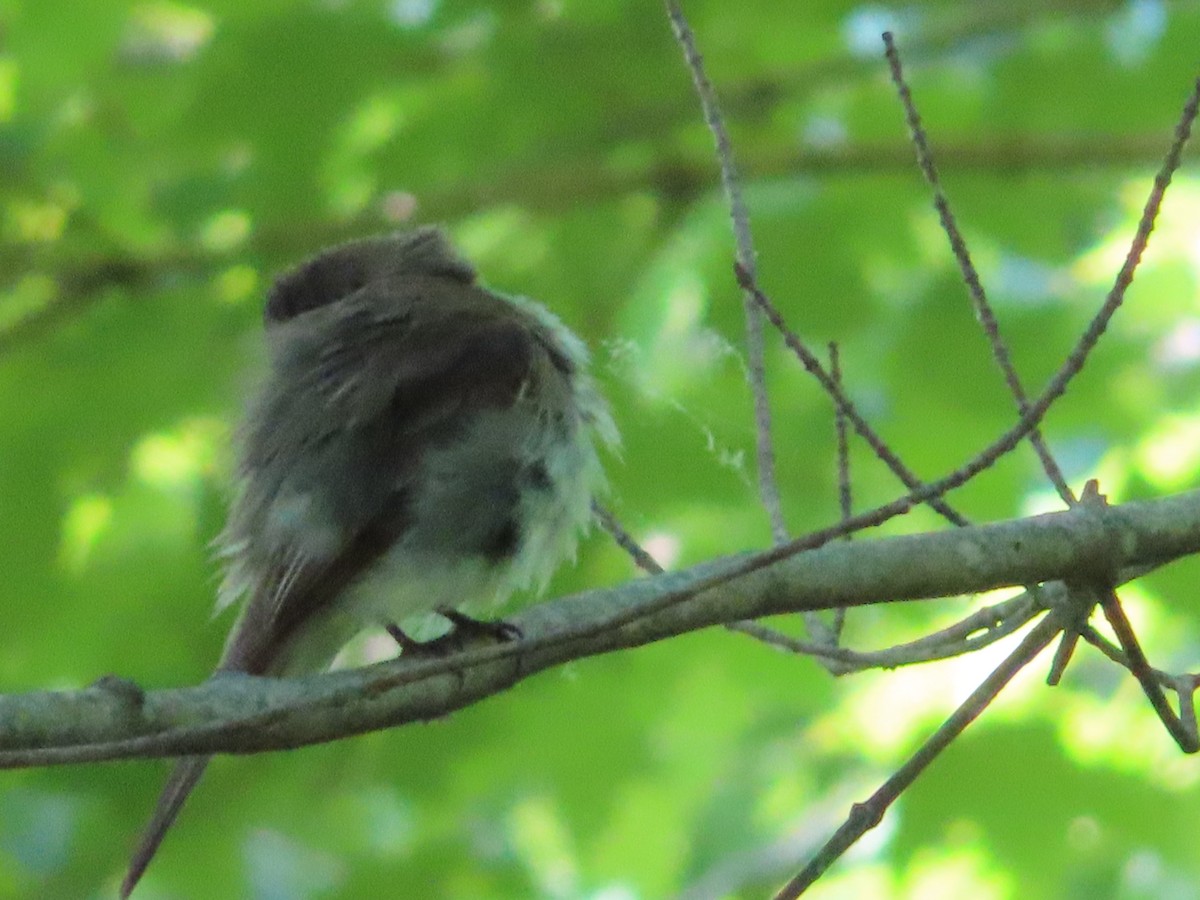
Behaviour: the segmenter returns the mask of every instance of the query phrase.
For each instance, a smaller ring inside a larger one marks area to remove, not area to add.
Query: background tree
[[[205,622],[215,583],[205,544],[220,527],[228,478],[227,432],[257,350],[260,297],[273,272],[331,241],[418,221],[445,221],[492,286],[542,298],[592,341],[626,441],[624,460],[611,462],[612,506],[635,536],[671,568],[772,540],[754,485],[754,439],[728,221],[706,130],[661,8],[633,3],[29,3],[6,4],[0,78],[4,291],[0,299],[0,570],[6,574],[0,677],[5,692],[83,684],[112,671],[150,687],[198,683],[217,657],[226,624]],[[884,27],[898,32],[949,191],[1026,383],[1040,386],[1065,356],[1111,283],[1194,73],[1200,13],[1194,4],[919,4],[892,11],[844,4],[687,4],[737,145],[759,251],[759,283],[814,345],[836,338],[851,395],[917,473],[932,479],[959,464],[1015,420],[915,165],[877,39]],[[938,664],[835,681],[816,664],[716,629],[554,671],[443,721],[290,753],[221,761],[200,789],[145,885],[167,896],[592,897],[761,896],[779,883],[992,667],[1006,646]],[[1195,896],[1196,766],[1164,734],[1127,673],[1083,651],[1058,689],[1046,690],[1032,669],[916,784],[882,829],[826,877],[810,896]],[[1192,487],[1197,456],[1197,183],[1179,173],[1126,309],[1044,428],[1074,487],[1096,475],[1113,502]],[[107,896],[158,787],[163,766],[131,763],[4,773],[0,783],[0,896]],[[839,517],[831,406],[773,335],[767,340],[781,495],[793,533]],[[1156,572],[1121,594],[1156,662],[1172,671],[1195,666],[1194,560]],[[1055,506],[1034,455],[1024,448],[952,498],[980,522]],[[848,645],[875,648],[930,631],[996,598],[855,609],[845,626]],[[628,580],[629,558],[598,534],[550,593]],[[855,503],[863,508],[896,496],[895,480],[854,446]],[[941,527],[923,508],[889,526],[893,533]]]

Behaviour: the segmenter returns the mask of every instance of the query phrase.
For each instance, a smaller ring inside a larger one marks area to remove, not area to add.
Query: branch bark
[[[291,748],[441,716],[501,692],[538,671],[585,657],[634,647],[716,625],[782,613],[959,595],[1003,587],[1067,579],[1085,580],[1120,568],[1155,565],[1200,551],[1200,490],[1170,497],[1095,510],[1082,506],[1063,512],[942,532],[829,544],[744,574],[748,555],[723,558],[680,571],[531,606],[512,620],[526,636],[517,642],[468,650],[444,659],[387,662],[365,668],[295,679],[223,675],[194,687],[145,692],[130,682],[108,677],[83,690],[0,696],[0,769],[118,759],[217,753],[248,753]],[[663,608],[660,601],[669,594],[675,601]]]

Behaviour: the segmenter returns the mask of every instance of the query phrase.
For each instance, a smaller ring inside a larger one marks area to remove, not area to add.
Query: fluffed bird
[[[367,627],[386,627],[405,648],[416,649],[409,630],[436,613],[460,625],[472,622],[462,612],[501,602],[517,591],[539,592],[562,561],[574,556],[578,536],[590,521],[592,497],[604,484],[596,443],[616,444],[618,437],[606,404],[587,371],[587,352],[581,341],[546,308],[526,298],[504,296],[480,285],[472,267],[455,253],[441,230],[426,228],[332,247],[280,277],[269,292],[264,318],[270,368],[238,431],[238,489],[218,547],[226,568],[217,608],[242,603],[217,671],[277,676],[323,671],[346,642]],[[129,865],[120,896],[129,897],[210,759],[186,756],[177,763]]]

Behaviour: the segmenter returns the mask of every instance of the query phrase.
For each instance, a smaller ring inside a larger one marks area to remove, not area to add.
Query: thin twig
[[[848,434],[846,413],[839,405],[835,405],[835,426],[838,469],[839,511],[843,519],[849,518],[852,513],[852,494],[849,467]],[[828,348],[830,359],[830,375],[832,382],[840,388],[843,386],[838,343],[830,341]]]
[[[834,414],[836,441],[836,458],[840,516],[843,521],[851,516],[849,469],[845,415],[835,403]],[[828,623],[819,612],[810,612],[803,615],[806,631],[817,646],[837,647],[844,627],[846,609],[840,608],[833,611]],[[842,387],[840,364],[836,342],[828,344],[830,375],[834,383]],[[817,655],[818,659],[825,668],[833,674],[840,674],[846,667],[826,656]],[[848,534],[843,539],[850,540],[853,536]]]
[[[897,88],[916,153],[917,162],[932,192],[941,225],[948,238],[977,318],[981,325],[995,360],[1021,415],[1029,408],[1027,394],[1011,360],[1010,353],[967,246],[940,181],[929,142],[903,72],[900,56],[890,32],[884,32],[883,39],[893,82]],[[1039,458],[1043,471],[1064,502],[1069,506],[1076,502],[1076,498],[1038,429],[1030,431],[1029,440]],[[1051,686],[1057,685],[1072,656],[1078,640],[1078,631],[1067,628],[1062,636],[1046,681]]]
[[[1010,681],[1050,643],[1062,628],[1057,611],[1050,611],[1026,636],[1017,647],[923,745],[865,802],[853,806],[848,818],[806,867],[777,892],[774,900],[794,900],[809,887],[864,834],[879,823],[889,807],[942,751],[970,725]]]
[[[908,665],[912,663],[942,659],[983,648],[1020,629],[1042,610],[1035,594],[1026,592],[1007,600],[979,609],[954,624],[913,641],[871,653],[862,653],[863,662],[872,666]],[[894,663],[890,660],[904,660]]]
[[[1180,707],[1178,718],[1182,730],[1187,734],[1189,741],[1194,741],[1200,738],[1194,704],[1193,694],[1200,686],[1200,674],[1195,673],[1171,674],[1150,666],[1145,669],[1157,684],[1175,691]],[[1111,660],[1133,672],[1134,665],[1130,658],[1121,648],[1109,641],[1092,626],[1084,625],[1079,632],[1080,636]],[[1139,678],[1145,691],[1146,683]]]
[[[1058,686],[1072,658],[1077,647],[1079,638],[1078,623],[1076,623],[1076,627],[1064,630],[1057,647],[1046,679],[1046,684],[1051,687]]]
[[[888,503],[840,522],[763,551],[725,570],[702,579],[682,590],[665,593],[638,612],[626,611],[613,616],[603,625],[592,626],[597,632],[622,626],[642,615],[664,610],[697,594],[720,586],[735,578],[760,570],[773,563],[807,550],[815,549],[846,534],[880,525],[920,504],[965,484],[1015,447],[1041,419],[1047,410],[1064,392],[1071,378],[1078,372],[1086,358],[1088,347],[1077,357],[1069,359],[1020,421],[952,473]],[[755,299],[763,305],[770,319],[774,309],[757,288],[753,288]],[[581,636],[590,636],[590,630]]]
[[[592,506],[593,514],[618,545],[629,554],[639,568],[652,575],[664,572],[662,567],[628,532],[608,509],[593,500]],[[790,646],[791,638],[776,630],[750,621],[729,623],[724,626],[727,630],[743,634],[774,647],[788,649],[796,653],[807,654],[806,650]],[[815,613],[805,613],[805,615],[815,615]]]
[[[1200,750],[1200,737],[1194,715],[1190,721],[1185,721],[1175,714],[1154,675],[1149,663],[1121,606],[1113,589],[1099,589],[1099,602],[1103,612],[1126,655],[1129,669],[1137,679],[1154,710],[1174,740],[1185,753],[1194,753]]]
[[[747,281],[756,301],[762,306],[767,318],[783,337],[786,344],[800,360],[807,370],[816,377],[850,422],[876,453],[911,491],[908,495],[915,503],[925,502],[940,512],[947,520],[960,527],[969,524],[968,520],[939,500],[951,488],[942,485],[947,479],[931,483],[922,482],[876,435],[841,389],[825,372],[820,363],[803,342],[787,325],[778,309],[752,282]],[[1005,434],[963,468],[948,476],[949,480],[961,484],[992,464],[1000,457],[993,455],[998,449],[1001,456],[1012,449],[1008,444],[1017,429],[1023,438],[1029,423],[1039,421],[1048,407],[1065,388],[1067,380],[1077,373],[1071,372],[1062,380],[1056,378],[1043,394],[1039,408],[1033,408],[1016,429]],[[735,271],[740,281],[747,276],[740,269]],[[855,516],[846,521],[856,521],[862,516]],[[974,470],[967,474],[966,467]]]
[[[1174,130],[1174,139],[1158,172],[1127,255],[1101,310],[1091,324],[1076,349],[1082,348],[1089,339],[1093,346],[1107,326],[1108,321],[1121,303],[1147,245],[1166,190],[1179,163],[1200,106],[1200,78],[1197,78]],[[1197,739],[1194,715],[1190,719],[1190,729],[1180,730],[1180,723],[1169,710],[1164,697],[1150,686],[1149,665],[1137,644],[1132,629],[1127,629],[1127,638],[1119,635],[1123,647],[1128,655],[1128,666],[1138,679],[1159,716],[1183,750],[1194,752]],[[1057,683],[1075,647],[1079,629],[1066,631],[1048,678],[1051,684]],[[1186,696],[1180,691],[1181,713],[1186,721],[1192,703],[1190,694]],[[1123,622],[1124,615],[1114,597],[1104,607],[1105,615],[1115,612]]]
[[[1121,648],[1107,639],[1091,625],[1085,625],[1080,628],[1080,637],[1097,649],[1110,660],[1127,669],[1132,668],[1129,658]],[[1188,673],[1181,675],[1172,674],[1151,666],[1150,671],[1152,675],[1159,684],[1176,690],[1177,683],[1180,678],[1189,679],[1200,679],[1200,674]]]
[[[736,247],[736,257],[740,265],[751,274],[756,272],[755,254],[748,215],[733,155],[733,151],[714,90],[705,72],[702,57],[697,47],[694,34],[677,0],[666,0],[666,7],[675,37],[682,50],[703,110],[705,121],[714,139],[721,172],[721,179],[729,206]],[[754,405],[758,478],[760,498],[768,514],[775,544],[785,542],[789,536],[785,520],[777,481],[769,401],[766,385],[763,328],[758,307],[744,290],[743,301],[746,324],[748,374]]]
[[[1123,301],[1125,293],[1131,283],[1146,247],[1162,203],[1163,197],[1180,162],[1183,149],[1189,138],[1200,104],[1200,78],[1197,78],[1176,126],[1174,140],[1154,180],[1154,184],[1148,197],[1128,253],[1102,308],[1093,319],[1068,360],[1068,364],[1076,373]]]
[[[839,509],[842,521],[852,516],[852,494],[848,442],[848,429],[846,416],[841,407],[835,405],[835,430],[838,479]],[[830,342],[828,346],[830,361],[830,371],[832,380],[839,388],[843,387],[839,348],[837,342]],[[846,613],[845,607],[834,610],[832,627],[833,641],[835,645],[839,642],[844,628]],[[852,539],[852,535],[846,535],[846,540]]]
[[[1027,593],[1001,603],[978,610],[957,623],[914,641],[874,651],[856,651],[821,642],[805,642],[753,621],[729,623],[725,628],[795,654],[812,656],[830,665],[825,666],[835,675],[843,675],[874,668],[893,668],[944,659],[980,649],[1016,631],[1038,612],[1040,607],[1034,595]],[[627,531],[607,508],[593,501],[593,512],[600,524],[631,557],[639,568],[651,574],[663,572],[662,567]],[[845,614],[845,607],[839,607],[833,612]]]
[[[1200,79],[1197,80],[1175,130],[1175,139],[1155,180],[1124,263],[1106,299],[1071,352],[1036,400],[1029,404],[1017,423],[962,467],[944,478],[911,491],[906,497],[851,518],[836,528],[826,529],[777,548],[764,556],[769,557],[774,553],[789,554],[800,547],[809,548],[851,530],[872,526],[911,509],[913,505],[943,494],[965,483],[1012,449],[1035,427],[1083,368],[1122,302],[1146,248],[1166,190],[1177,167],[1200,103]],[[743,287],[749,287],[771,322],[784,336],[787,343],[816,376],[819,363],[787,328],[778,312],[745,271],[735,265],[735,271]],[[853,407],[831,381],[826,388],[859,429]]]
[[[932,192],[942,227],[948,238],[977,317],[986,336],[994,358],[1021,415],[1028,409],[1028,397],[1016,371],[992,308],[941,184],[927,138],[902,70],[901,61],[891,32],[884,32],[883,39],[892,77],[903,106],[915,149],[918,164]],[[1034,428],[1028,436],[1038,456],[1045,473],[1065,503],[1069,505],[1075,502],[1075,497],[1038,429]]]
[[[856,651],[839,647],[835,644],[802,641],[753,621],[736,622],[725,625],[725,629],[746,635],[768,645],[800,655],[812,656],[825,663],[831,673],[839,676],[875,668],[893,668],[944,659],[981,649],[1017,630],[1039,611],[1040,607],[1034,595],[1028,592],[1001,603],[978,610],[957,623],[913,641],[874,651]],[[651,574],[662,573],[662,567],[627,531],[607,508],[594,501],[592,507],[596,518],[617,544],[629,554],[639,568]],[[845,607],[839,607],[833,612],[845,614]]]
[[[944,629],[913,641],[874,651],[860,651],[799,640],[753,623],[739,623],[737,629],[781,649],[826,660],[834,664],[827,667],[837,676],[873,669],[891,669],[946,659],[982,649],[1020,629],[1042,610],[1029,594],[1024,594],[1003,603],[980,610]]]
[[[904,78],[900,58],[891,34],[886,32],[883,36],[892,77],[903,105],[920,167],[934,194],[934,202],[975,309],[1006,383],[1022,415],[1028,410],[1027,396],[1013,365],[993,312],[938,177],[931,150],[908,86]],[[1133,242],[1117,280],[1106,299],[1105,310],[1118,308],[1146,244],[1165,191],[1178,164],[1200,104],[1200,78],[1195,86],[1176,126],[1175,137],[1156,179]],[[1126,647],[1132,671],[1141,683],[1156,711],[1181,748],[1194,751],[1197,741],[1194,722],[1190,732],[1174,715],[1160,689],[1149,674],[1149,665],[1137,645],[1132,629],[1121,632],[1122,647],[1130,640],[1134,649]],[[1078,502],[1037,428],[1028,435],[1045,473],[1067,505]],[[1050,685],[1058,684],[1080,637],[1077,628],[1069,628],[1064,631],[1047,679]],[[1106,615],[1124,617],[1114,593],[1104,591],[1103,600]],[[1092,325],[1102,320],[1099,315]]]
[[[639,568],[650,574],[660,574],[665,570],[628,532],[620,523],[612,512],[594,500],[592,506],[593,514],[604,529],[612,537],[619,547],[627,552]]]
[[[896,476],[913,495],[920,494],[929,486],[909,469],[863,418],[853,403],[822,365],[820,361],[804,342],[786,323],[781,313],[759,288],[751,276],[735,264],[735,274],[744,290],[750,291],[755,301],[763,310],[768,320],[783,337],[786,345],[799,360],[806,370],[816,378],[825,392],[842,412],[858,434],[865,440],[875,454]],[[957,512],[942,500],[940,491],[932,491],[922,501],[938,512],[950,523],[961,527],[969,524],[969,520]]]

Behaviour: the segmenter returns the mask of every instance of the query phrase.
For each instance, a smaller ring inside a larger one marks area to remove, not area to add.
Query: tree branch
[[[752,237],[749,217],[731,143],[714,89],[705,71],[702,57],[697,47],[694,34],[677,0],[666,0],[667,14],[677,41],[682,50],[700,102],[706,124],[714,140],[722,185],[729,207],[738,265],[754,280],[757,276],[756,252]],[[778,486],[771,414],[766,378],[762,314],[750,291],[743,287],[743,305],[745,318],[747,375],[753,399],[759,496],[768,516],[774,541],[779,545],[789,537]]]
[[[296,679],[221,675],[197,687],[143,692],[134,684],[110,677],[84,690],[0,696],[0,768],[219,752],[244,753],[291,748],[441,716],[498,693],[537,672],[575,659],[634,647],[711,626],[780,613],[949,596],[1066,578],[1077,580],[1117,567],[1152,565],[1200,551],[1200,490],[1154,501],[1130,503],[1097,511],[1083,507],[1031,518],[918,535],[834,543],[746,572],[749,555],[724,558],[688,569],[532,606],[513,620],[527,637],[512,643],[471,649],[444,659],[388,662],[360,669]]]

